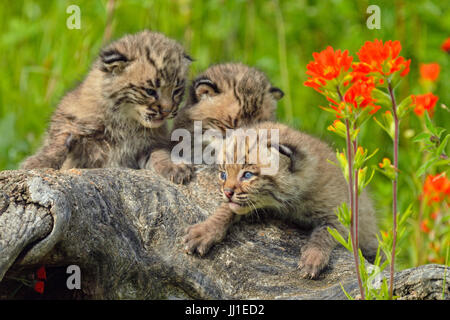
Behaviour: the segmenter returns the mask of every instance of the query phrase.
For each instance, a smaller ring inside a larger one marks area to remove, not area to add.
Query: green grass
[[[0,65],[3,75],[0,79],[0,169],[16,169],[20,161],[37,148],[52,112],[64,93],[82,80],[102,45],[109,40],[147,28],[160,31],[180,41],[195,59],[191,71],[191,77],[214,63],[228,61],[240,61],[264,70],[274,83],[286,92],[278,110],[279,120],[324,139],[337,148],[343,148],[344,142],[325,129],[334,117],[317,107],[326,103],[325,99],[310,88],[304,86],[306,66],[315,51],[320,51],[330,45],[337,49],[348,49],[356,59],[355,53],[368,39],[400,40],[403,47],[401,55],[412,59],[411,72],[396,90],[399,100],[410,94],[422,93],[418,81],[418,63],[437,62],[441,65],[441,74],[434,93],[440,97],[438,104],[448,104],[450,96],[449,83],[450,56],[440,49],[441,44],[450,34],[450,2],[437,0],[399,1],[253,1],[193,0],[149,1],[128,0],[116,1],[116,6],[108,18],[107,0],[61,1],[1,1],[0,6]],[[400,165],[399,208],[402,213],[411,202],[417,202],[416,185],[412,173],[420,166],[422,158],[416,144],[403,134],[400,143]],[[390,138],[372,122],[361,131],[360,144],[371,150],[381,148],[371,164],[379,163],[383,157],[393,158]],[[387,179],[377,174],[371,185],[382,229],[387,230],[390,225],[390,206],[391,186]],[[366,8],[371,4],[378,4],[381,10],[381,30],[369,30],[366,26]],[[69,30],[66,26],[66,8],[71,4],[77,4],[81,10],[81,30]],[[401,269],[415,264],[414,250],[404,243],[399,261]],[[420,120],[412,114],[402,124],[402,129],[416,134],[422,130]],[[437,126],[450,128],[450,113],[438,107],[433,118]],[[111,31],[111,39],[105,32],[109,27]]]

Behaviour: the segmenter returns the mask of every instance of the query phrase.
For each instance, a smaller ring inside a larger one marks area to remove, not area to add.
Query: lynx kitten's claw
[[[193,167],[189,165],[183,164],[172,164],[172,165],[162,172],[162,175],[166,177],[171,181],[177,184],[184,184],[188,183],[192,179],[194,171]]]
[[[192,226],[188,227],[186,231],[187,234],[184,239],[185,247],[185,252],[192,255],[196,250],[200,256],[204,256],[208,252],[212,245],[220,240],[220,238],[215,230],[210,228],[208,224],[203,222]]]
[[[301,258],[298,265],[298,268],[301,269],[301,274],[303,278],[310,279],[317,279],[327,264],[328,260],[325,256],[322,251],[316,248],[308,248],[301,254]]]

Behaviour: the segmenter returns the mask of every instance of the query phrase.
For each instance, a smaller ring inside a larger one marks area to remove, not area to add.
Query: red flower
[[[437,63],[431,63],[427,64],[420,64],[420,74],[421,78],[425,80],[436,81],[439,75],[440,71],[440,65]]]
[[[369,114],[373,114],[381,108],[380,106],[374,104],[375,100],[371,97],[371,93],[375,86],[373,78],[359,75],[353,75],[352,83],[349,89],[345,93],[343,97],[343,102],[338,103],[332,99],[326,98],[331,102],[330,107],[337,111],[339,113],[347,107],[351,113],[354,109],[370,107],[372,108]]]
[[[421,220],[420,227],[420,228],[423,232],[428,233],[432,230],[430,229],[429,225],[429,221],[430,220],[426,219],[422,221]]]
[[[439,215],[439,211],[435,211],[429,216],[433,219],[431,220],[435,220],[437,219]]]
[[[380,106],[374,105],[375,99],[372,98],[371,95],[372,90],[375,88],[375,84],[373,78],[363,77],[365,78],[359,78],[353,82],[352,86],[347,90],[344,96],[344,101],[348,102],[352,104],[353,108],[362,108],[371,107],[372,109],[369,114],[373,114],[381,108]]]
[[[328,83],[326,82],[335,79],[341,75],[343,70],[345,73],[350,68],[353,57],[348,56],[348,50],[343,51],[339,50],[334,51],[333,47],[329,46],[320,53],[314,52],[313,55],[314,60],[309,63],[308,62],[306,74],[310,76],[304,83],[305,86],[311,87],[320,92],[321,92],[320,88]]]
[[[430,115],[431,116],[432,116],[434,112],[434,108],[438,99],[439,98],[431,93],[426,93],[428,94],[418,95],[411,95],[412,101],[412,105],[414,105],[414,111],[418,116],[422,116],[425,111],[426,109]]]
[[[423,197],[426,198],[429,205],[433,203],[439,203],[446,199],[449,199],[450,195],[450,180],[447,178],[445,173],[434,175],[428,175],[425,181],[423,188]]]
[[[447,38],[442,45],[441,48],[448,53],[450,53],[450,38]]]
[[[383,76],[388,76],[400,70],[400,76],[404,76],[409,73],[411,60],[405,60],[403,57],[399,56],[401,49],[401,45],[399,41],[388,41],[384,43],[380,40],[376,39],[372,42],[367,41],[361,48],[360,51],[356,53],[359,58],[360,62],[353,65],[353,70],[364,73],[371,73],[373,72],[378,73]]]
[[[45,281],[37,281],[34,286],[34,290],[39,293],[42,294],[43,294],[45,285],[44,282]]]
[[[45,266],[42,266],[37,270],[36,275],[37,275],[37,279],[41,280],[45,280],[47,279],[46,274]]]

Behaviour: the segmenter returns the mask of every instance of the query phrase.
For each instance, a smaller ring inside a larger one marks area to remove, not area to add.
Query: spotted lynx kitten
[[[186,104],[180,111],[174,122],[174,128],[185,128],[193,132],[194,121],[202,121],[203,130],[216,129],[225,133],[225,129],[232,129],[263,121],[274,120],[278,100],[282,98],[284,94],[279,88],[272,86],[265,74],[258,70],[240,63],[225,63],[211,66],[196,78],[190,86]]]
[[[175,116],[183,95],[188,71],[191,60],[181,45],[159,33],[146,30],[133,35],[127,35],[105,47],[101,52],[84,81],[64,97],[55,111],[42,146],[38,152],[24,161],[21,167],[27,169],[48,167],[57,169],[114,167],[145,168],[153,166],[156,171],[174,182],[181,183],[188,181],[192,173],[191,169],[183,164],[175,165],[170,159],[168,134],[166,120]]]
[[[278,100],[282,98],[284,94],[281,89],[272,86],[265,74],[257,69],[240,63],[223,63],[211,66],[195,78],[189,87],[187,100],[185,105],[174,120],[174,130],[181,129],[188,130],[191,136],[191,150],[198,148],[194,146],[198,138],[194,133],[194,123],[201,123],[203,133],[208,130],[215,130],[223,136],[227,129],[233,129],[267,120],[274,120]],[[202,143],[204,147],[212,141],[202,135]],[[181,156],[189,162],[189,155],[180,154],[174,149],[176,156]],[[193,158],[193,152],[190,152],[191,161],[198,161]]]
[[[270,175],[262,171],[267,165],[260,160],[250,161],[252,153],[258,153],[257,144],[247,143],[244,161],[238,165],[236,160],[220,165],[220,173],[221,189],[224,201],[216,211],[203,222],[189,227],[184,241],[187,253],[197,252],[202,256],[207,253],[211,246],[223,240],[230,226],[242,216],[255,211],[268,213],[293,222],[301,226],[312,229],[308,242],[301,249],[299,264],[303,277],[316,279],[328,264],[331,251],[338,244],[327,230],[328,227],[337,229],[343,236],[347,237],[347,231],[337,218],[334,210],[347,200],[347,191],[345,178],[338,167],[328,162],[328,160],[336,162],[335,153],[322,141],[278,123],[266,122],[250,127],[258,132],[268,130],[268,146],[272,156],[278,154],[278,169],[275,174]],[[359,245],[366,258],[371,259],[375,257],[378,243],[376,237],[377,230],[374,212],[369,195],[364,191],[360,196]],[[279,140],[277,145],[270,139],[270,129],[278,130]],[[233,150],[237,151],[237,143],[227,138],[226,143],[232,143]]]

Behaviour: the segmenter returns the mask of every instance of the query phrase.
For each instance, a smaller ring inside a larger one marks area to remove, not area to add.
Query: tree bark
[[[317,281],[302,279],[297,268],[300,250],[308,236],[308,232],[286,222],[256,215],[252,215],[233,226],[224,241],[216,246],[203,258],[185,253],[182,241],[186,226],[202,221],[213,212],[220,202],[216,173],[210,168],[198,166],[195,180],[184,186],[175,185],[149,170],[114,169],[2,171],[0,177],[0,298],[21,298],[15,289],[19,280],[43,264],[47,266],[49,279],[53,270],[71,265],[79,265],[81,272],[81,290],[71,291],[65,287],[64,275],[58,281],[63,282],[59,288],[45,293],[57,298],[68,297],[67,292],[77,292],[71,297],[97,299],[293,299],[347,299],[340,285],[355,297],[359,293],[352,257],[342,246],[334,249],[329,266]],[[449,280],[444,284],[445,266],[426,265],[396,273],[394,294],[401,299],[436,299],[449,298]]]

